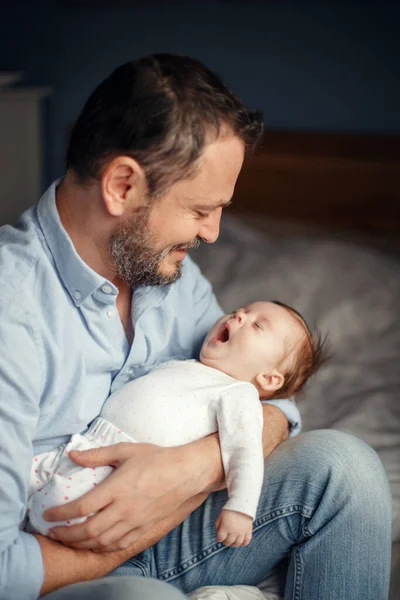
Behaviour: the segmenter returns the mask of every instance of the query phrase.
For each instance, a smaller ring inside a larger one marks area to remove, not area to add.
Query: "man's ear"
[[[267,392],[271,392],[279,390],[283,386],[284,382],[284,376],[278,371],[275,368],[272,372],[266,373],[259,373],[256,377],[256,381],[261,391]]]
[[[106,210],[110,215],[118,217],[129,212],[133,212],[145,203],[147,187],[145,174],[141,166],[133,158],[126,156],[118,156],[110,161],[105,167],[101,177],[101,187],[102,195]]]

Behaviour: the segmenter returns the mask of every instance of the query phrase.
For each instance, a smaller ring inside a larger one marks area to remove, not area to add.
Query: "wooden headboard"
[[[266,131],[260,148],[252,155],[247,157],[237,183],[232,210],[269,217],[322,226],[332,229],[346,229],[365,232],[395,234],[400,232],[400,135],[395,136],[283,132]]]

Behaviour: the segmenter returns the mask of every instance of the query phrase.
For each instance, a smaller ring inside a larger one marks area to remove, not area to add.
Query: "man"
[[[205,333],[222,313],[209,285],[185,252],[202,241],[212,243],[217,239],[222,208],[229,205],[246,149],[254,146],[262,132],[260,114],[250,111],[204,66],[192,59],[168,55],[153,55],[121,66],[92,93],[73,130],[67,156],[67,171],[63,180],[53,184],[36,206],[24,214],[17,226],[1,228],[1,320],[0,414],[2,437],[0,472],[0,599],[33,599],[56,590],[49,598],[175,598],[205,584],[256,584],[284,559],[290,556],[285,596],[301,599],[383,599],[387,596],[390,555],[390,496],[383,468],[373,451],[360,441],[336,432],[315,432],[295,437],[299,427],[298,409],[287,399],[264,405],[265,482],[250,546],[238,549],[223,546],[215,540],[215,519],[226,500],[217,434],[184,447],[166,448],[142,444],[122,444],[71,456],[74,461],[87,466],[110,464],[117,468],[106,481],[80,499],[48,511],[47,519],[54,521],[96,513],[83,524],[54,529],[51,539],[21,531],[25,517],[28,474],[34,455],[64,443],[72,434],[86,429],[110,393],[165,359],[196,357]],[[99,579],[110,573],[128,576],[134,564],[145,576]]]

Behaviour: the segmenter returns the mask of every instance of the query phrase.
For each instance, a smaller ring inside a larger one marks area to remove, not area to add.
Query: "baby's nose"
[[[235,312],[235,316],[237,319],[239,323],[241,323],[246,319],[244,311],[239,310]]]

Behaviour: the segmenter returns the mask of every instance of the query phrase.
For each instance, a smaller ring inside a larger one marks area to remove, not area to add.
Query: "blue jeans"
[[[387,600],[389,586],[391,541],[391,497],[385,471],[375,452],[363,442],[349,435],[334,431],[322,430],[306,433],[288,440],[279,446],[266,461],[264,484],[253,529],[253,538],[249,546],[233,549],[216,542],[215,521],[227,499],[226,491],[214,493],[183,523],[154,546],[120,566],[111,575],[135,575],[154,578],[170,584],[186,594],[201,586],[239,584],[256,585],[283,561],[288,565],[286,579],[282,596],[290,600]]]

